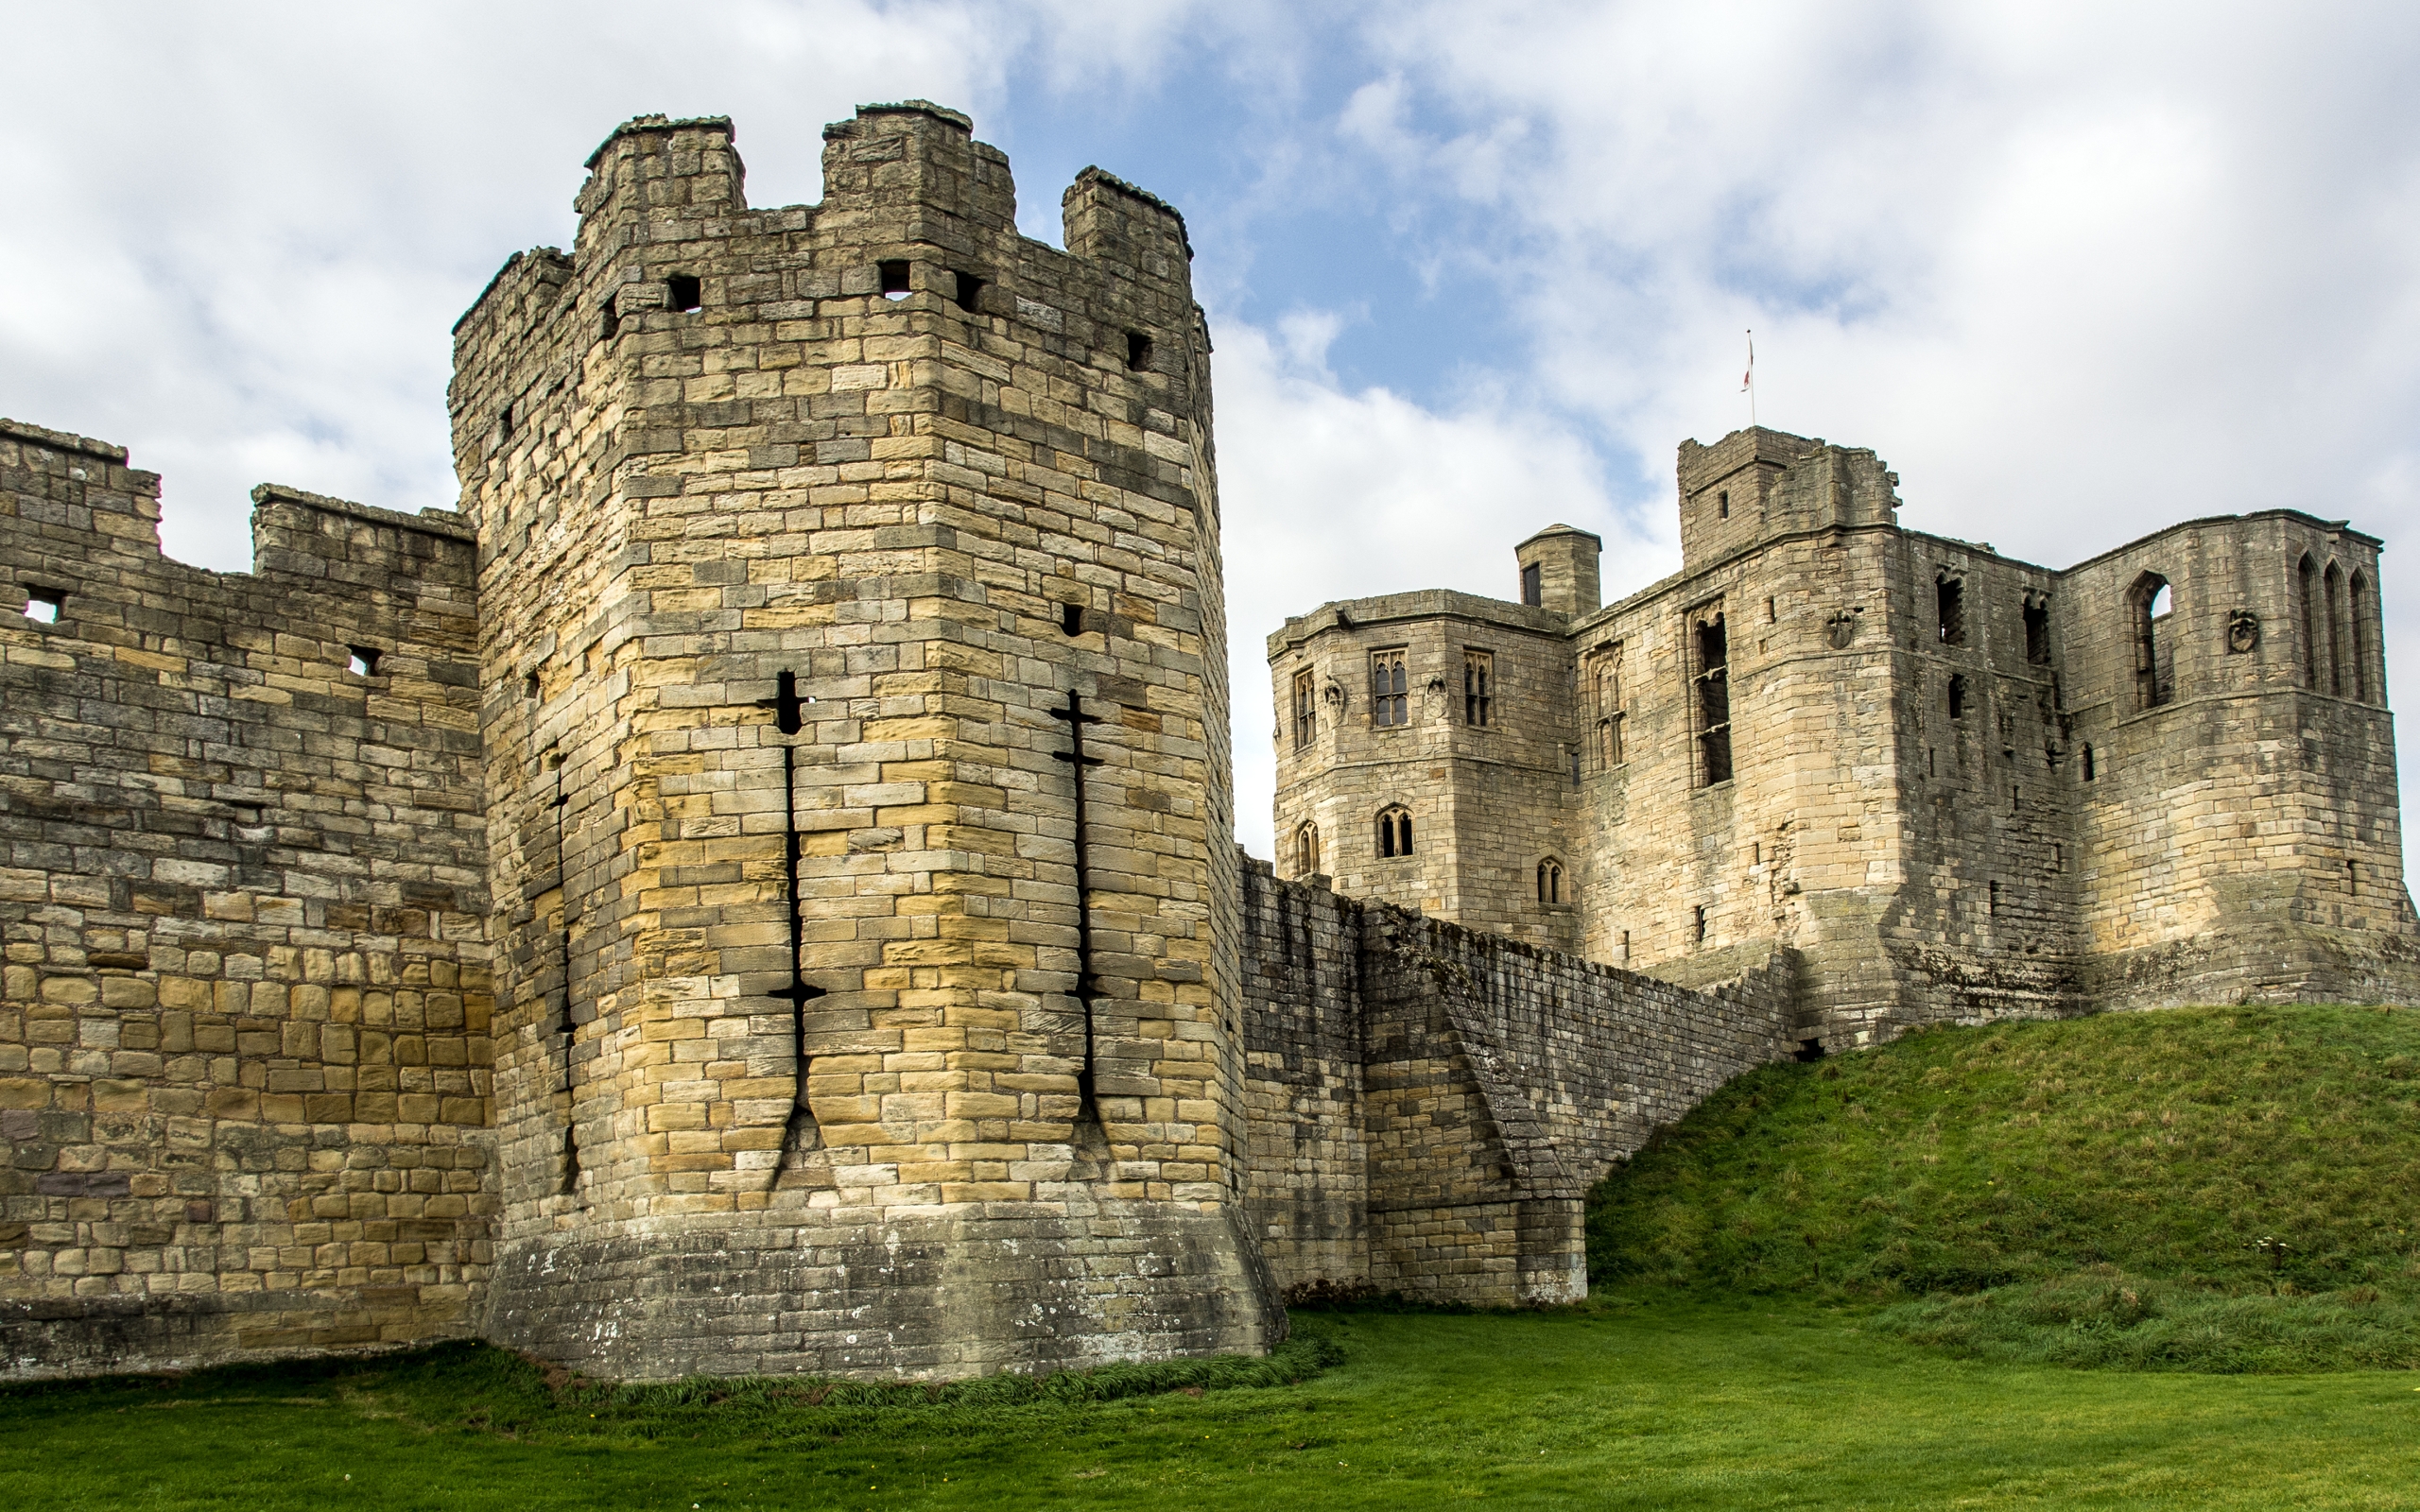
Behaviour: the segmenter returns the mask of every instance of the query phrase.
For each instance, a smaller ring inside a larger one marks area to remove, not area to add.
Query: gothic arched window
[[[1398,804],[1382,810],[1376,817],[1376,843],[1378,854],[1382,859],[1412,855],[1412,822],[1409,811]]]
[[[2346,613],[2348,629],[2347,647],[2349,658],[2349,693],[2356,700],[2368,701],[2370,695],[2368,675],[2370,659],[2368,596],[2368,586],[2365,575],[2357,569],[2348,579]]]
[[[1539,862],[1537,868],[1537,885],[1538,901],[1543,903],[1554,904],[1563,902],[1563,868],[1556,859],[1549,857]]]
[[[1295,869],[1298,875],[1309,876],[1319,871],[1319,843],[1316,826],[1306,821],[1300,826],[1295,833]]]

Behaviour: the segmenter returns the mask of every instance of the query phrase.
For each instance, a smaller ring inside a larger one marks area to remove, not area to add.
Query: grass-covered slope
[[[1592,1280],[1699,1288],[1806,1291],[1901,1303],[1883,1316],[1901,1331],[1958,1349],[2070,1363],[2232,1369],[2420,1365],[2420,1011],[2333,1006],[2178,1010],[1914,1034],[1876,1050],[1761,1071],[1730,1085],[1597,1189],[1588,1214]]]

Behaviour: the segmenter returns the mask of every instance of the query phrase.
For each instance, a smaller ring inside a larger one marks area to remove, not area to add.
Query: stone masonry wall
[[[1586,1295],[1582,1200],[1609,1169],[1732,1076],[1788,1055],[1792,962],[1778,956],[1734,983],[1698,991],[1376,902],[1340,898],[1320,880],[1285,883],[1257,861],[1246,865],[1248,1082],[1253,1136],[1252,1214],[1272,1277],[1295,1295],[1360,1287],[1483,1304],[1566,1300]]]
[[[2201,1001],[2420,998],[2420,930],[2403,888],[2398,801],[2378,615],[2377,541],[2284,509],[2176,526],[2061,572],[1897,524],[1897,477],[1871,452],[1755,428],[1679,453],[1682,572],[1519,643],[1533,696],[1501,702],[1505,749],[1583,753],[1576,789],[1456,760],[1417,761],[1459,730],[1405,734],[1349,718],[1298,749],[1282,737],[1276,817],[1281,868],[1303,816],[1340,815],[1348,827],[1322,866],[1344,888],[1694,985],[1728,979],[1785,949],[1798,961],[1797,1032],[1836,1046],[1887,1037],[1908,1024]],[[1420,648],[1432,662],[1472,624],[1517,624],[1539,610],[1444,593],[1406,593],[1325,606],[1269,638],[1282,723],[1297,671],[1350,663],[1382,641]],[[1364,813],[1402,791],[1437,842],[1409,860],[1370,861]],[[1576,902],[1560,919],[1530,891],[1528,922],[1505,905],[1524,877],[1508,843],[1560,854]],[[1709,757],[1709,708],[1727,709],[1728,771]],[[2170,591],[2144,652],[2136,610],[2161,583]],[[1523,559],[1587,542],[1553,530],[1522,544]]]
[[[622,1375],[740,1370],[954,1375],[1267,1345],[1282,1328],[1236,1225],[1244,1150],[1223,616],[1206,352],[1182,220],[1171,208],[1096,169],[1066,191],[1064,252],[1020,235],[1008,161],[954,112],[916,102],[868,108],[825,131],[823,201],[753,209],[728,120],[631,121],[592,157],[575,250],[517,256],[458,329],[453,410],[464,509],[490,546],[482,587],[490,806],[501,905],[498,1090],[507,1218],[490,1325],[498,1337]],[[1070,699],[1081,701],[1086,767],[1068,765]]]
[[[489,1019],[471,536],[452,517],[402,515],[266,486],[254,491],[254,574],[219,576],[162,558],[157,541],[159,480],[104,443],[3,421],[0,427],[0,1121],[10,1157],[0,1176],[0,1370],[15,1375],[183,1366],[218,1360],[460,1335],[474,1330],[497,1205],[489,1125]],[[60,604],[55,624],[17,613],[36,594]],[[356,647],[377,658],[364,675],[348,670]]]

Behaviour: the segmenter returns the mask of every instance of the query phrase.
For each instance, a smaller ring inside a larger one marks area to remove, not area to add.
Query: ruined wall
[[[2297,512],[2273,511],[2242,518],[2190,522],[2104,555],[2062,576],[2061,627],[2069,671],[2087,975],[2095,1000],[2126,1006],[2211,1001],[2409,1000],[2414,979],[2414,929],[2403,872],[2392,716],[2386,710],[2376,540]],[[2134,598],[2154,577],[2169,585],[2170,611],[2153,627],[2156,694],[2146,695]],[[2333,615],[2325,577],[2339,575]],[[2311,563],[2308,593],[2297,568]]]
[[[914,102],[870,108],[827,130],[821,205],[751,209],[728,121],[632,121],[592,158],[575,252],[516,258],[458,329],[453,405],[465,509],[489,540],[486,733],[504,936],[499,1094],[508,1207],[491,1327],[498,1337],[622,1375],[744,1370],[949,1375],[1266,1346],[1281,1328],[1234,1217],[1244,1155],[1228,713],[1205,332],[1189,290],[1189,248],[1174,210],[1095,169],[1065,194],[1065,253],[1019,235],[1008,162],[954,112]],[[1087,766],[1063,762],[1078,699]]]
[[[1341,898],[1322,883],[1283,882],[1257,861],[1245,866],[1248,1072],[1254,1133],[1250,1210],[1273,1278],[1297,1295],[1360,1287],[1483,1304],[1567,1300],[1586,1295],[1582,1198],[1611,1167],[1735,1074],[1788,1055],[1793,962],[1776,955],[1734,983],[1698,991],[1379,903]]]
[[[489,1125],[487,901],[476,737],[473,541],[450,517],[406,516],[268,487],[255,490],[253,575],[216,575],[162,558],[158,545],[159,481],[115,446],[0,421],[0,1121],[11,1156],[0,1177],[0,1355],[15,1374],[182,1366],[230,1358],[444,1337],[473,1331],[496,1209]],[[59,605],[55,624],[16,612],[36,594]],[[356,650],[375,653],[374,668],[348,670]]]
[[[2374,540],[2288,510],[2177,526],[2063,573],[1897,525],[1896,476],[1872,453],[1755,428],[1679,453],[1683,571],[1524,644],[1543,696],[1503,704],[1506,747],[1582,753],[1576,794],[1466,763],[1416,761],[1450,733],[1419,731],[1419,744],[1350,716],[1300,751],[1282,733],[1277,817],[1281,868],[1301,816],[1336,813],[1357,825],[1386,793],[1416,790],[1439,844],[1411,861],[1369,862],[1359,835],[1322,866],[1344,890],[1548,943],[1686,985],[1725,980],[1784,948],[1796,957],[1799,1032],[1833,1045],[1864,1042],[1910,1023],[2183,1002],[2420,996],[2419,935],[2404,892],[2391,722],[2386,711]],[[1461,594],[1404,593],[1325,606],[1269,640],[1283,727],[1288,679],[1303,665],[1349,667],[1378,644],[1409,644],[1441,662],[1460,626],[1539,612]],[[1528,925],[1474,877],[1500,877],[1513,844],[1558,848],[1579,902],[1568,917]],[[2141,651],[2136,605],[2162,580],[2175,598]],[[1557,529],[1522,543],[1522,561],[1582,543]],[[1547,579],[1566,598],[1582,574],[1558,559]]]

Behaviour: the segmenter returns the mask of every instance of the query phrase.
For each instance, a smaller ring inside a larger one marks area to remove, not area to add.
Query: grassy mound
[[[1809,1292],[1891,1303],[1882,1321],[1908,1335],[1959,1350],[2060,1364],[2231,1370],[2420,1366],[2420,1011],[2312,1006],[2181,1010],[1913,1034],[1876,1051],[1760,1071],[1731,1084],[1596,1190],[1588,1211],[1591,1280],[1701,1289]]]

